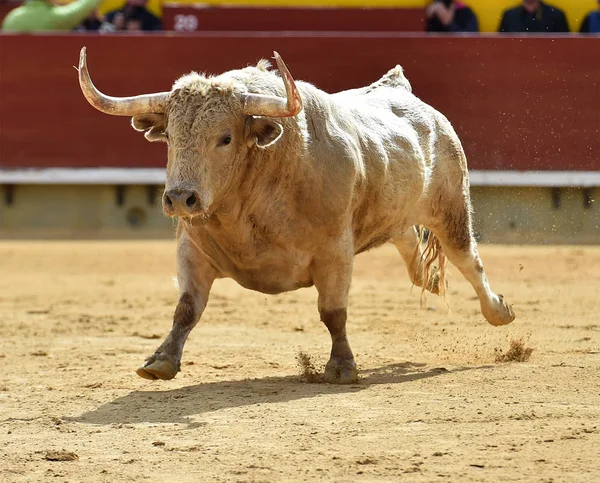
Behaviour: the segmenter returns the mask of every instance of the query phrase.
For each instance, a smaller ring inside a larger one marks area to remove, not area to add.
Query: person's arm
[[[466,8],[456,13],[452,22],[448,27],[450,31],[455,32],[478,32],[478,24],[477,19],[474,13],[470,9]]]
[[[69,4],[61,6],[57,6],[52,9],[52,23],[55,30],[70,30],[82,23],[98,6],[102,0],[76,0]]]
[[[445,26],[449,32],[461,32],[465,31],[462,25],[460,25],[455,21],[457,20],[453,20],[450,24],[446,25]]]
[[[158,31],[162,30],[162,24],[161,20],[152,13],[146,10],[143,15],[142,20],[142,30],[149,31]]]
[[[589,33],[590,31],[590,18],[591,14],[588,14],[584,19],[580,27],[579,33]]]
[[[456,23],[456,9],[453,4],[449,7],[447,7],[443,4],[438,2],[436,5],[436,9],[434,13],[439,21],[447,31],[459,31],[458,25]]]
[[[476,15],[470,10],[468,11],[469,15],[467,17],[467,21],[464,30],[466,32],[479,32],[478,21]]]
[[[557,11],[555,27],[555,32],[570,32],[565,14],[561,11]]]
[[[437,11],[440,4],[437,2],[431,2],[426,9],[426,32],[437,32],[439,29],[439,25],[440,23],[437,17]]]
[[[506,12],[504,12],[502,16],[500,24],[498,30],[498,32],[505,32],[507,31],[506,18]]]
[[[158,19],[154,21],[152,21],[150,30],[153,31],[161,31],[162,29],[162,22]]]
[[[162,20],[159,18],[155,17],[155,19],[153,22],[152,30],[157,31],[161,31],[162,29]]]

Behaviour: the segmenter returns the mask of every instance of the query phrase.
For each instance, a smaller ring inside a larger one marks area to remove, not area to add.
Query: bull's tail
[[[423,267],[423,281],[420,302],[422,308],[426,298],[425,290],[428,290],[434,293],[437,291],[438,295],[448,304],[446,297],[446,286],[447,288],[446,276],[447,260],[438,238],[432,232],[428,231],[428,235],[418,268]],[[420,226],[419,245],[422,243],[426,230],[424,226]],[[437,260],[437,267],[434,265]]]

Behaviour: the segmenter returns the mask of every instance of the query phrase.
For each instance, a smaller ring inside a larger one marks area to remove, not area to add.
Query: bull
[[[272,295],[314,285],[317,290],[319,316],[331,335],[332,347],[323,378],[330,383],[355,383],[358,371],[346,332],[348,297],[355,255],[387,243],[394,244],[406,266],[411,282],[424,290],[444,296],[446,260],[454,264],[475,289],[483,316],[494,326],[509,324],[515,317],[512,307],[491,290],[473,234],[467,163],[461,142],[446,117],[414,95],[410,84],[399,64],[368,86],[329,94],[306,82],[295,81],[278,52],[274,52],[278,73],[264,58],[255,65],[213,76],[192,72],[176,80],[170,91],[129,97],[114,98],[99,92],[90,79],[84,46],[80,53],[79,80],[83,95],[93,107],[106,114],[132,117],[132,126],[149,140],[167,142],[168,159],[162,205],[165,215],[178,219],[176,229],[179,297],[170,332],[154,354],[137,369],[137,375],[150,380],[174,378],[179,371],[185,341],[198,322],[208,302],[212,284],[218,278],[231,278],[245,288]],[[420,243],[424,226],[430,233],[426,243]]]

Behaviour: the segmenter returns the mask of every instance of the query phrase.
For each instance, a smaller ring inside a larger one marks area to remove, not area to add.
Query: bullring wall
[[[7,202],[6,185],[0,204],[0,239],[44,238],[101,239],[106,238],[121,239],[174,238],[175,224],[162,214],[160,200],[163,186],[145,185],[32,185],[24,184],[11,186],[11,203]],[[566,188],[556,190],[540,187],[472,186],[471,193],[474,210],[474,228],[477,239],[482,242],[521,244],[600,244],[600,202],[585,204],[586,199],[600,198],[600,189]]]
[[[600,146],[600,68],[600,38],[548,37],[453,37],[392,34],[277,33],[273,32],[237,33],[217,32],[187,35],[165,34],[136,36],[56,35],[0,35],[0,93],[0,162],[3,167],[96,167],[101,166],[164,167],[165,146],[149,143],[129,126],[130,120],[102,115],[87,104],[79,89],[76,70],[80,47],[87,45],[89,69],[97,87],[114,96],[169,90],[174,79],[195,69],[212,74],[250,64],[279,50],[295,78],[309,81],[329,92],[370,84],[399,62],[411,83],[415,94],[448,116],[462,140],[472,170],[598,170]]]
[[[166,154],[165,144],[148,142],[130,127],[130,119],[102,115],[87,104],[80,91],[75,70],[80,48],[86,44],[91,75],[99,89],[113,95],[128,95],[169,89],[175,78],[194,69],[214,73],[256,62],[278,50],[297,79],[305,79],[330,92],[370,84],[398,62],[403,65],[416,95],[445,114],[452,122],[462,140],[472,171],[472,190],[477,236],[484,242],[536,243],[600,243],[600,214],[597,201],[600,158],[600,38],[566,37],[451,37],[371,33],[333,33],[217,32],[191,35],[168,34],[115,36],[77,35],[0,35],[0,196],[0,238],[41,237],[173,237],[173,224],[160,213],[160,199]],[[28,169],[58,168],[91,173],[92,182],[46,184],[48,180],[27,182]],[[136,175],[127,174],[108,181],[94,181],[98,168],[132,168]],[[156,169],[150,180],[140,181],[139,174],[144,168]],[[14,173],[24,173],[25,180],[15,181]]]

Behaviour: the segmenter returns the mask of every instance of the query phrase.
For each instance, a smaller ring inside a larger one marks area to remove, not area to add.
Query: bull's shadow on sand
[[[63,419],[75,422],[101,425],[143,423],[179,423],[188,424],[192,427],[198,424],[192,422],[189,417],[222,409],[261,404],[278,403],[333,394],[356,393],[378,384],[396,384],[445,375],[462,371],[487,368],[491,366],[464,367],[454,368],[450,370],[443,368],[427,368],[425,364],[408,362],[387,365],[374,369],[360,370],[360,382],[352,385],[340,385],[302,382],[300,376],[271,377],[207,383],[169,390],[157,391],[135,391],[107,403],[92,411],[87,412],[77,417]]]

